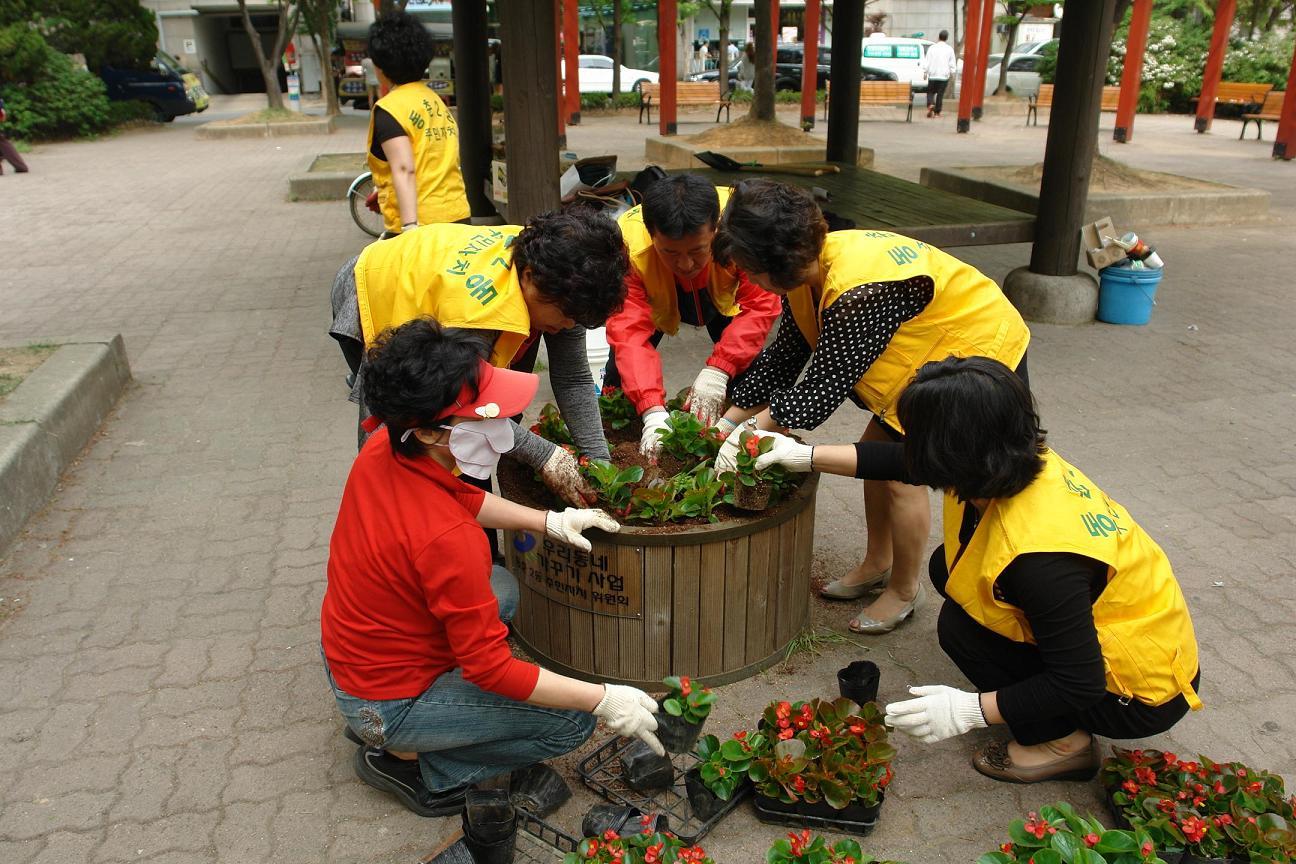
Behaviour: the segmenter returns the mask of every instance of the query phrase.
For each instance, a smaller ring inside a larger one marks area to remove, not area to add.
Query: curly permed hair
[[[806,271],[820,254],[828,228],[822,213],[810,194],[796,187],[763,178],[739,182],[734,186],[728,203],[722,214],[715,246],[717,257],[726,263],[730,261],[749,273],[767,274],[775,287],[788,291],[803,284]]]
[[[602,326],[610,316],[622,307],[625,296],[624,279],[630,262],[617,222],[590,209],[574,208],[546,212],[532,218],[513,243],[513,263],[519,275],[529,267],[536,289],[544,299],[557,305],[565,316],[590,329]]]
[[[368,54],[371,60],[393,84],[399,85],[421,80],[424,76],[433,56],[433,44],[430,36],[421,22],[411,15],[395,9],[373,23],[369,30]]]

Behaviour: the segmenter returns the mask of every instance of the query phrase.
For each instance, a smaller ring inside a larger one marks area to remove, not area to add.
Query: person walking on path
[[[783,315],[776,338],[755,360],[733,394],[733,404],[719,425],[729,435],[717,458],[717,471],[732,470],[742,424],[750,420],[761,429],[815,429],[848,398],[874,415],[862,434],[865,441],[903,441],[904,430],[895,407],[902,389],[926,360],[978,355],[999,360],[1024,374],[1029,329],[996,284],[971,266],[927,244],[889,232],[853,230],[829,233],[820,209],[806,191],[763,178],[737,184],[721,219],[719,248],[758,285],[783,297]],[[885,590],[849,624],[853,632],[885,634],[912,615],[923,599],[918,579],[931,522],[927,490],[900,482],[864,482],[867,551],[861,564],[820,591],[828,599],[854,600],[883,585]]]
[[[738,76],[738,87],[743,90],[750,91],[754,90],[754,82],[756,75],[756,59],[754,43],[748,42],[745,46],[739,67]]]
[[[351,737],[361,743],[354,756],[355,774],[368,785],[394,794],[408,809],[424,817],[458,813],[469,785],[572,751],[590,738],[598,718],[619,734],[639,737],[661,756],[663,751],[655,736],[657,703],[637,688],[577,681],[512,657],[506,626],[518,604],[518,585],[508,570],[493,566],[479,526],[535,532],[587,551],[591,544],[580,533],[592,527],[615,533],[619,525],[602,511],[569,508],[560,513],[525,508],[464,484],[450,472],[490,462],[492,427],[524,409],[538,389],[536,375],[494,368],[484,361],[481,341],[422,318],[388,331],[367,352],[365,363],[371,405],[383,425],[360,452],[348,476],[330,542],[326,589],[321,608],[321,640],[328,681]]]
[[[1091,779],[1098,767],[1094,735],[1125,740],[1165,733],[1191,710],[1200,709],[1198,647],[1185,598],[1164,552],[1118,503],[1048,446],[1027,384],[1003,363],[983,357],[950,358],[925,364],[899,398],[898,412],[906,433],[903,444],[875,441],[812,447],[773,432],[775,444],[756,464],[929,486],[944,491],[944,543],[933,552],[928,567],[932,584],[944,600],[936,627],[940,645],[978,692],[937,685],[910,687],[911,699],[886,705],[886,723],[928,744],[990,725],[1007,724],[1012,739],[991,741],[972,757],[973,768],[994,779],[1020,783]]]
[[[949,80],[955,76],[957,61],[953,47],[948,44],[949,31],[943,30],[939,33],[937,42],[929,46],[924,63],[924,70],[927,81],[926,101],[927,105],[927,117],[940,117],[945,93]]]
[[[423,80],[434,53],[431,38],[420,22],[412,16],[396,10],[370,26],[368,49],[378,79],[390,90],[373,105],[370,117],[367,159],[378,195],[386,235],[391,236],[421,225],[469,220],[470,210],[460,169],[457,123],[438,95]]]
[[[0,125],[0,174],[3,174],[3,162],[8,161],[13,167],[16,173],[26,173],[30,170],[22,157],[18,152],[15,145],[4,135],[3,126]],[[0,124],[4,124],[8,119],[3,100],[0,98]]]
[[[728,188],[719,188],[697,175],[684,174],[658,180],[645,191],[643,203],[617,219],[630,254],[625,305],[607,321],[607,337],[611,349],[604,379],[605,386],[621,386],[644,421],[640,451],[653,458],[661,445],[658,431],[665,428],[668,415],[661,357],[657,348],[665,333],[674,336],[682,323],[706,329],[715,347],[693,383],[685,408],[707,426],[713,426],[723,414],[730,384],[742,374],[762,348],[781,308],[777,297],[756,287],[736,267],[719,265],[712,260],[712,248],[721,209],[730,197]]]
[[[628,258],[616,223],[590,210],[577,209],[540,214],[526,226],[475,226],[447,224],[420,227],[388,240],[373,243],[338,271],[332,289],[333,322],[329,332],[337,340],[353,376],[350,400],[360,405],[360,445],[368,429],[367,390],[361,361],[364,350],[385,330],[419,317],[431,317],[447,327],[470,329],[487,347],[492,366],[530,371],[535,365],[541,335],[546,341],[554,395],[580,451],[591,458],[609,459],[594,386],[586,357],[585,327],[599,327],[623,302]],[[578,506],[593,498],[573,455],[514,423],[511,436],[491,443],[539,472],[547,485],[565,501]],[[466,475],[489,490],[489,471],[471,470]]]

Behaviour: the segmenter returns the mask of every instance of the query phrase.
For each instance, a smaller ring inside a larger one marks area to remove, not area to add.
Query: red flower
[[[1230,814],[1225,813],[1215,817],[1216,824],[1220,826],[1231,826],[1234,821]]]
[[[738,730],[733,733],[733,738],[740,741],[745,741],[748,734],[747,730]]]
[[[799,793],[804,792],[806,785],[804,778],[799,775],[794,778],[794,788]]]
[[[1205,802],[1205,798],[1201,797],[1195,797],[1191,800],[1194,807],[1201,807]]]
[[[791,738],[794,734],[794,730],[790,728],[784,728],[779,731],[778,736],[779,740],[786,740]]]
[[[850,732],[858,736],[861,736],[865,734],[867,730],[865,725],[861,723],[853,723],[848,727]]]
[[[599,843],[596,839],[589,840],[586,856],[588,858],[594,858],[597,854]]]
[[[644,860],[645,864],[657,864],[660,860],[661,854],[665,843],[659,842],[645,849]]]
[[[783,718],[789,717],[791,712],[791,706],[789,702],[785,701],[780,701],[775,708],[775,713],[776,717]]]
[[[1182,821],[1179,826],[1188,841],[1192,843],[1198,843],[1205,837],[1208,827],[1206,822],[1198,816],[1189,816]]]
[[[1222,795],[1226,794],[1225,788],[1221,781],[1217,780],[1213,787],[1213,791],[1218,795]]]
[[[1264,785],[1259,781],[1254,781],[1246,784],[1246,791],[1253,793],[1260,793]]]
[[[1033,811],[1028,814],[1028,818],[1024,824],[1024,828],[1027,832],[1032,834],[1038,839],[1042,839],[1048,831],[1049,826],[1047,822],[1039,819],[1038,814]]]
[[[1246,769],[1242,768],[1238,768],[1235,773],[1240,778],[1246,778]]]
[[[1175,810],[1175,804],[1171,799],[1163,798],[1156,805],[1158,809],[1165,813],[1173,813]]]
[[[1010,842],[1006,842],[1000,845],[1000,851],[1008,855],[1013,855],[1014,845]]]
[[[1153,845],[1150,840],[1144,842],[1141,847],[1141,854],[1145,857],[1150,857],[1153,852]]]
[[[1139,791],[1139,786],[1132,780],[1127,780],[1122,783],[1122,788],[1130,794],[1137,794]]]
[[[788,833],[789,844],[794,857],[799,857],[802,853],[805,847],[810,844],[811,836],[811,832],[807,829],[799,833],[791,832]]]
[[[682,695],[687,696],[691,694],[692,690],[690,679],[686,676],[681,676],[680,681],[681,682],[680,687]]]
[[[894,777],[891,766],[888,764],[885,769],[885,773],[878,783],[878,789],[886,788]]]
[[[537,423],[531,425],[529,431],[535,434],[540,434],[540,425]]]
[[[1138,782],[1145,785],[1151,786],[1156,784],[1157,780],[1156,774],[1149,768],[1143,767],[1135,768],[1135,776]]]
[[[653,821],[653,814],[645,814],[640,817],[640,824],[642,829],[645,829],[645,833],[647,833],[647,829],[649,829]]]
[[[1170,752],[1166,752],[1161,755],[1163,759],[1167,765],[1172,765],[1178,761],[1176,755]]]
[[[745,445],[746,452],[750,457],[754,458],[759,455],[759,443],[757,437],[753,437],[748,439]]]
[[[603,839],[606,841],[612,841],[620,839],[616,831],[610,828],[603,832]]]
[[[1098,843],[1100,839],[1099,835],[1093,833],[1084,834],[1083,840],[1088,847],[1092,848]]]
[[[793,720],[793,722],[797,729],[805,730],[809,724],[809,719],[803,716],[799,716]]]
[[[1177,768],[1191,774],[1197,774],[1200,767],[1197,762],[1190,761],[1188,762],[1179,762]]]

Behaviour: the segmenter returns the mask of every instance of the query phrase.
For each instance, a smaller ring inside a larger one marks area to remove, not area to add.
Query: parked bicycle
[[[361,230],[373,237],[379,237],[384,229],[384,222],[378,202],[378,192],[374,184],[371,172],[366,171],[358,176],[349,187],[347,197],[350,212],[354,221]]]

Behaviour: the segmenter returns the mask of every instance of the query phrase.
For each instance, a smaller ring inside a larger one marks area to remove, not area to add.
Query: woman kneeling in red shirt
[[[537,391],[537,376],[489,366],[478,340],[421,318],[384,333],[366,355],[366,402],[385,427],[369,438],[350,471],[330,545],[327,587],[321,612],[322,643],[330,684],[350,731],[364,742],[355,755],[356,774],[370,786],[394,793],[406,807],[425,817],[458,813],[469,785],[568,752],[589,739],[598,717],[623,736],[637,735],[658,751],[654,701],[637,688],[581,682],[513,658],[506,640],[506,625],[518,603],[515,577],[492,563],[482,527],[533,531],[589,550],[581,531],[591,527],[614,532],[618,525],[599,510],[541,511],[517,505],[463,483],[451,473],[456,466],[469,475],[489,474],[501,449],[513,446],[507,418],[522,411]]]

